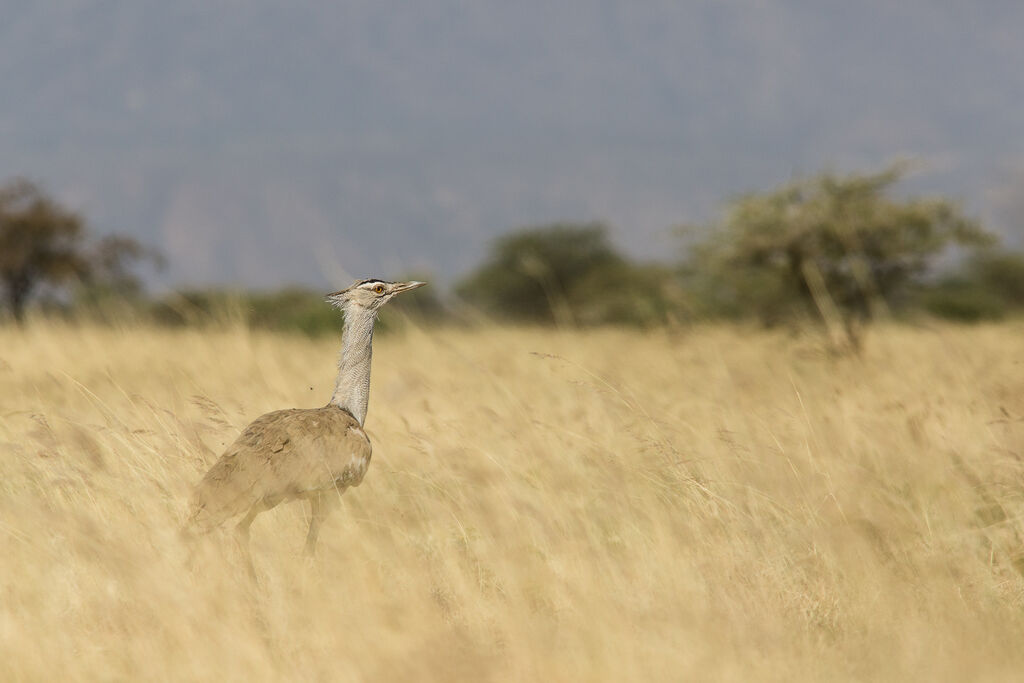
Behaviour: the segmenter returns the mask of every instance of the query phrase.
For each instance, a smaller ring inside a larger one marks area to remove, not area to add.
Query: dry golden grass
[[[82,328],[41,323],[0,332],[0,672],[1,680],[568,680],[968,680],[1016,678],[1024,668],[1024,488],[1024,326],[873,330],[863,359],[829,357],[816,338],[721,328],[675,332],[413,331],[377,341],[368,427],[375,456],[364,485],[345,494],[340,512],[325,525],[316,561],[302,558],[305,507],[286,505],[260,517],[252,529],[259,584],[251,583],[229,532],[211,536],[189,552],[177,535],[190,488],[245,424],[268,409],[321,405],[330,394],[337,343],[249,332]]]

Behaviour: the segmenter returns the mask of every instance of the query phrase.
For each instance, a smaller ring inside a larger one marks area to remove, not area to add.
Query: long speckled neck
[[[344,321],[342,344],[336,387],[330,403],[346,409],[356,418],[360,425],[364,423],[368,407],[372,351],[372,341],[376,312],[359,306],[351,305],[344,309]]]

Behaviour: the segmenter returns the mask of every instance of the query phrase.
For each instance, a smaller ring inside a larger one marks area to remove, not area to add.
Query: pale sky
[[[660,2],[348,2],[203,1],[107,3],[57,0],[45,3],[1,2],[0,35],[0,178],[27,174],[86,215],[95,229],[130,233],[165,250],[170,262],[165,284],[332,285],[351,276],[394,276],[416,268],[449,283],[481,260],[492,237],[516,227],[554,221],[608,221],[621,248],[639,258],[674,258],[673,225],[708,220],[728,197],[822,170],[872,170],[898,157],[921,160],[904,191],[949,193],[991,226],[1019,241],[1024,219],[1024,4],[1016,2],[803,2],[795,0]]]

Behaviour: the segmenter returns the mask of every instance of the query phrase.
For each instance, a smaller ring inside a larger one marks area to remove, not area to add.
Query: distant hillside
[[[928,161],[914,188],[952,193],[1005,230],[1024,209],[1009,189],[1024,182],[1024,40],[1024,4],[997,1],[940,10],[924,0],[840,4],[793,1],[660,3],[588,2],[465,3],[447,0],[409,5],[383,2],[309,3],[144,0],[113,4],[58,0],[0,4],[0,177],[27,173],[88,215],[96,227],[129,232],[163,247],[173,264],[166,280],[274,285],[292,281],[318,285],[356,274],[425,268],[449,277],[473,266],[494,234],[511,227],[559,219],[610,221],[622,246],[641,257],[663,254],[674,245],[666,233],[672,224],[706,218],[726,196],[829,166],[866,168],[903,154]]]

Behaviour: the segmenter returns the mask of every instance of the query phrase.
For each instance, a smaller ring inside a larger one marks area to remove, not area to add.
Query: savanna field
[[[191,488],[245,425],[270,409],[324,405],[332,392],[338,341],[250,331],[83,327],[38,321],[0,333],[0,681],[224,680],[231,681],[1015,680],[1024,671],[1024,324],[887,326],[870,330],[861,357],[829,355],[820,336],[727,327],[585,331],[408,329],[376,338],[367,430],[375,448],[368,474],[324,526],[315,560],[301,555],[309,511],[304,504],[283,505],[257,519],[251,533],[258,581],[252,582],[230,530],[189,545],[179,534]]]

